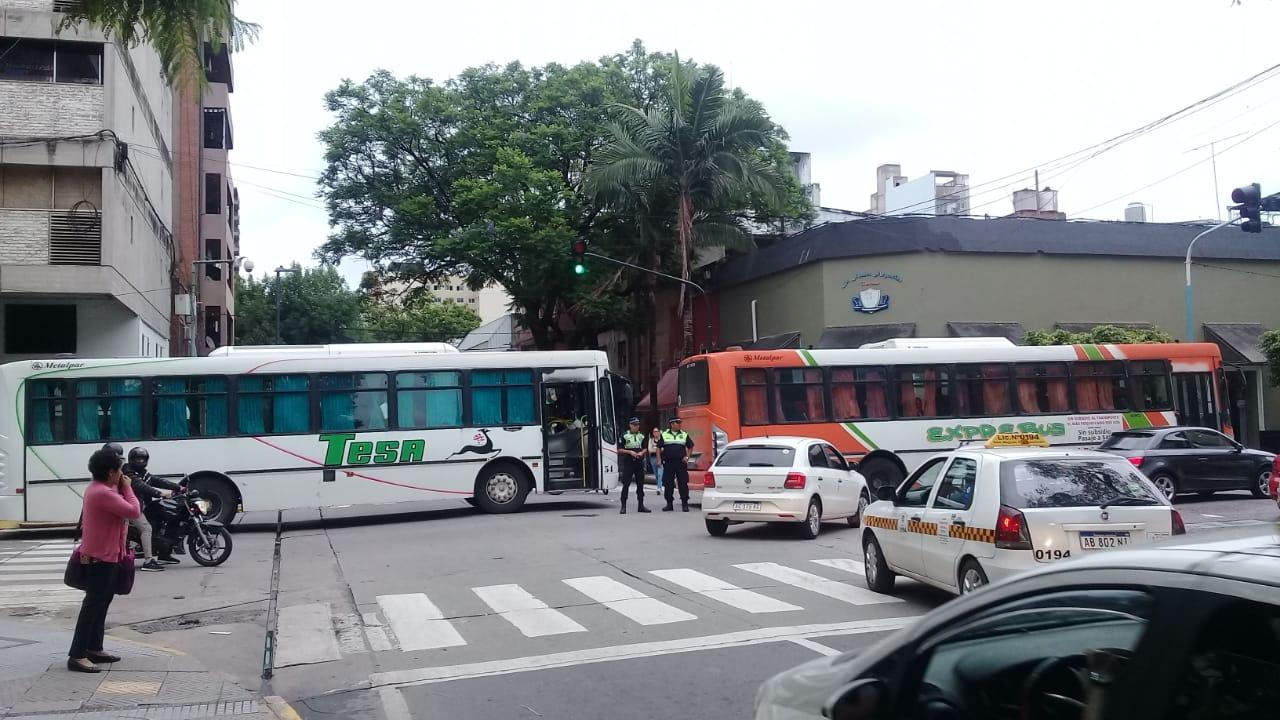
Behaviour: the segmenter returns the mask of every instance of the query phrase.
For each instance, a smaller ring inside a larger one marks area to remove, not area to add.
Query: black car
[[[1227,490],[1250,490],[1256,498],[1267,498],[1274,454],[1250,449],[1212,429],[1197,427],[1167,427],[1115,432],[1098,448],[1103,451],[1124,456],[1147,476],[1170,501],[1178,493],[1197,492],[1204,495]]]

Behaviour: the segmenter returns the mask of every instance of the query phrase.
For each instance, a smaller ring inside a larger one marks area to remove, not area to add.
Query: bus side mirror
[[[896,498],[896,489],[890,485],[882,485],[876,489],[876,493],[877,500],[883,501],[894,502]]]

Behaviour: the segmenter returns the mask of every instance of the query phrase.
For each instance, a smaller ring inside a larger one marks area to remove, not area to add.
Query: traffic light
[[[573,240],[572,247],[572,252],[574,259],[574,273],[577,275],[586,275],[585,255],[587,248],[587,242],[581,239]]]
[[[1240,226],[1243,231],[1251,233],[1260,233],[1262,229],[1261,214],[1262,197],[1259,183],[1253,183],[1248,185],[1234,189],[1231,194],[1231,201],[1238,204],[1231,209],[1237,210],[1242,221]]]

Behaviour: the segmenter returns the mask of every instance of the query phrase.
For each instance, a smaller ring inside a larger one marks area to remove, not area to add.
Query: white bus
[[[436,348],[383,348],[368,349],[246,349],[205,358],[71,359],[24,361],[0,365],[0,522],[74,522],[79,515],[89,455],[108,441],[149,449],[153,474],[174,478],[189,474],[192,485],[212,501],[212,515],[228,523],[237,512],[397,502],[458,497],[495,514],[519,510],[529,492],[606,491],[617,483],[618,408],[629,408],[630,383],[609,372],[605,353],[594,351],[495,353],[458,353]]]

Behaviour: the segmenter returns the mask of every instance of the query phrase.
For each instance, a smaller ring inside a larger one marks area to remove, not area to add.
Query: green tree
[[[1099,325],[1085,332],[1074,332],[1062,329],[1044,330],[1033,330],[1026,333],[1024,344],[1036,346],[1078,344],[1135,344],[1172,343],[1176,340],[1169,334],[1157,328],[1126,328],[1113,325]]]
[[[237,279],[236,300],[236,343],[243,345],[273,344],[275,340],[276,298],[279,290],[281,311],[281,342],[285,344],[319,344],[352,342],[359,339],[362,328],[362,301],[359,295],[348,288],[345,281],[331,265],[280,275],[279,287],[273,277]]]
[[[1272,330],[1263,333],[1260,339],[1260,347],[1268,361],[1270,381],[1273,386],[1280,386],[1280,331]]]
[[[362,338],[372,342],[451,342],[459,340],[480,325],[480,317],[470,306],[459,303],[444,302],[432,297],[422,297],[403,304],[393,303],[366,302]]]
[[[201,83],[205,80],[204,72],[203,43],[208,40],[215,49],[226,43],[235,52],[256,38],[260,29],[258,25],[244,21],[235,14],[235,0],[81,0],[67,4],[59,30],[70,28],[84,21],[125,45],[134,47],[141,43],[149,43],[159,56],[163,72],[170,84],[176,85],[187,80],[187,68],[199,68]]]
[[[680,62],[678,56],[672,58],[664,102],[648,108],[622,104],[609,128],[609,143],[599,152],[591,169],[590,184],[600,197],[632,213],[649,213],[656,207],[671,207],[680,277],[688,280],[698,245],[733,246],[747,240],[746,215],[753,214],[755,220],[785,216],[800,188],[785,166],[785,132],[771,120],[761,104],[725,87],[723,74],[716,66]],[[686,286],[681,287],[680,303],[686,356],[693,352],[693,317]]]

